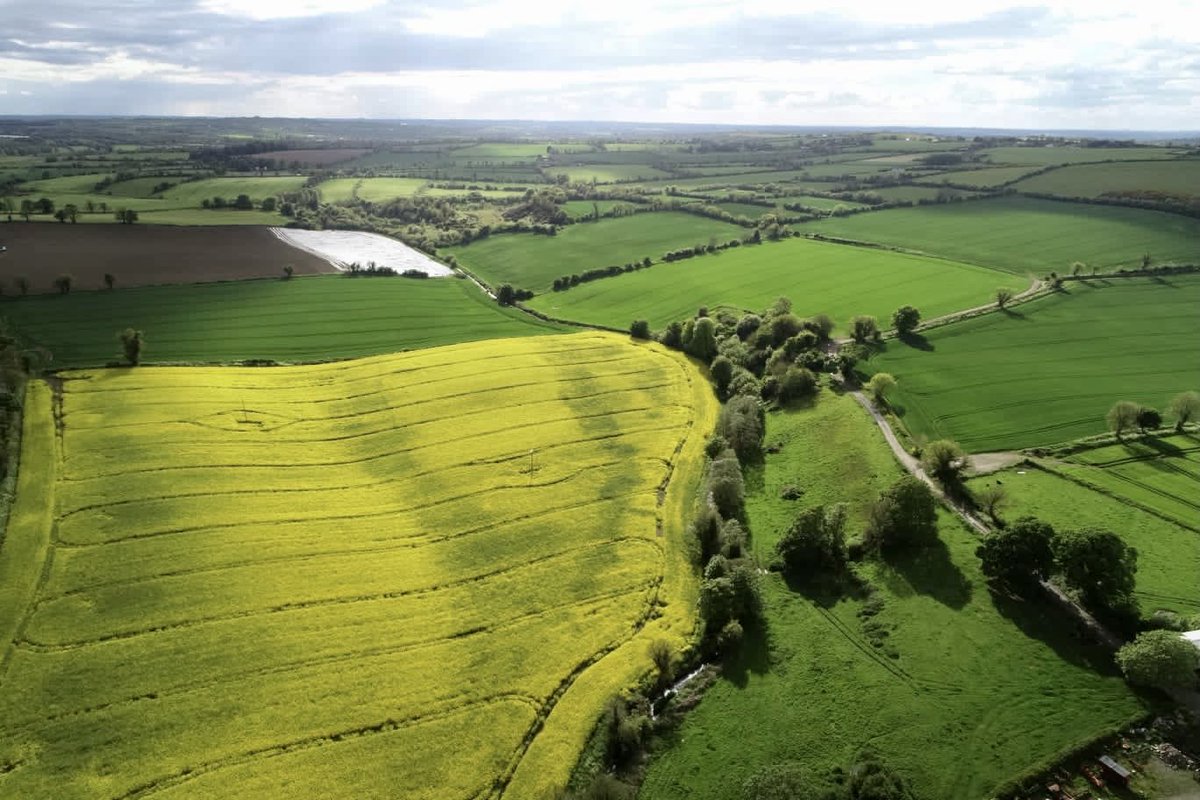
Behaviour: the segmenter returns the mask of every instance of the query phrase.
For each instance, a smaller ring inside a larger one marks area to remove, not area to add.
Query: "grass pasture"
[[[152,287],[31,297],[5,302],[0,310],[23,339],[49,349],[54,355],[54,367],[100,365],[119,357],[117,332],[131,326],[143,330],[147,343],[143,358],[147,362],[206,363],[261,359],[309,362],[422,348],[500,337],[514,337],[562,332],[564,328],[496,304],[465,279],[355,278],[332,276]]]
[[[792,298],[798,314],[826,313],[843,325],[855,314],[871,314],[885,322],[898,306],[915,302],[927,318],[984,303],[998,285],[1025,288],[1013,276],[984,268],[913,255],[794,238],[783,242],[743,247],[681,261],[654,265],[650,269],[583,284],[564,292],[552,292],[535,297],[528,305],[554,317],[624,328],[634,319],[646,319],[656,328],[693,315],[700,306],[760,310],[782,295]]]
[[[1053,444],[1104,432],[1106,411],[1118,400],[1131,400],[1162,409],[1172,395],[1200,385],[1200,341],[1196,336],[1196,310],[1200,305],[1200,277],[1184,276],[1159,279],[1138,278],[1069,282],[1065,290],[1005,312],[994,313],[928,331],[917,348],[895,340],[867,364],[871,370],[889,372],[899,380],[892,402],[911,433],[931,439],[953,438],[970,451],[1006,450]]]
[[[724,674],[689,714],[670,743],[652,759],[640,797],[646,800],[704,799],[741,800],[744,779],[768,765],[789,761],[817,774],[848,765],[857,751],[869,746],[906,779],[921,800],[958,800],[991,797],[999,785],[1039,765],[1050,765],[1062,751],[1113,730],[1142,713],[1141,704],[1107,662],[1105,654],[1076,639],[1052,611],[990,594],[973,553],[978,540],[948,516],[942,518],[941,546],[856,568],[871,583],[880,611],[868,618],[864,597],[831,595],[812,586],[789,586],[776,572],[764,577],[767,632],[747,639],[741,656],[725,665]],[[823,393],[813,409],[768,415],[767,441],[783,445],[748,476],[747,503],[755,551],[767,554],[798,511],[815,503],[850,502],[850,536],[860,533],[870,500],[901,473],[873,423],[850,397]],[[882,647],[874,647],[863,626],[868,619],[888,632]],[[801,501],[780,500],[779,491],[787,483],[804,488]]]
[[[844,218],[822,220],[806,224],[804,230],[817,230],[830,235],[908,248],[966,262],[997,267],[1022,275],[1030,273],[1067,272],[1075,260],[1103,269],[1139,265],[1143,254],[1149,252],[1158,263],[1177,261],[1190,264],[1200,258],[1200,220],[1150,211],[1021,198],[1002,198],[915,208],[894,209]]]
[[[982,188],[995,188],[1017,180],[1036,168],[1027,165],[1026,167],[995,167],[971,170],[951,171],[929,175],[922,179],[924,183],[933,184],[947,183]]]
[[[1131,498],[1143,503],[1150,495],[1151,503],[1159,497],[1159,476],[1170,472],[1175,465],[1159,465],[1141,460],[1137,465],[1114,473],[1108,468],[1084,468],[1055,464],[1047,471],[1037,469],[1011,470],[970,481],[971,485],[1000,479],[1011,500],[1002,515],[1011,520],[1027,514],[1046,520],[1059,529],[1099,527],[1114,531],[1139,551],[1135,591],[1143,615],[1147,617],[1159,608],[1189,615],[1200,612],[1200,533],[1151,514],[1125,501]],[[1196,527],[1195,486],[1200,481],[1195,474],[1196,461],[1183,468],[1191,468],[1192,476],[1168,481],[1170,489],[1191,483],[1191,495],[1185,501],[1194,504],[1189,524]],[[1063,475],[1083,480],[1104,490],[1096,491]],[[1178,509],[1179,503],[1172,503],[1171,510]]]
[[[555,278],[596,268],[650,258],[657,262],[667,251],[707,243],[714,237],[719,243],[741,238],[745,231],[740,226],[681,212],[654,212],[569,226],[553,237],[535,234],[498,235],[450,250],[460,263],[493,285],[507,283],[538,292],[549,291]]]
[[[0,703],[0,793],[7,797],[276,796],[455,798],[503,791],[511,797],[543,797],[562,786],[608,696],[652,668],[645,648],[652,637],[682,643],[692,630],[695,587],[683,543],[682,500],[693,498],[703,440],[716,412],[710,392],[680,356],[621,337],[595,333],[535,340],[500,340],[397,356],[292,368],[158,368],[65,374],[57,442],[48,391],[31,394],[30,422],[52,435],[29,437],[24,462],[55,477],[34,487],[42,508],[55,510],[54,519],[21,519],[51,552],[35,597],[4,596],[3,621],[22,620],[18,637],[6,655]],[[25,553],[24,574],[38,574],[44,562],[36,548]]]
[[[265,227],[202,226],[186,227],[161,227],[137,225],[89,225],[16,223],[0,225],[0,242],[9,248],[0,257],[0,284],[7,296],[17,295],[16,278],[27,277],[31,293],[55,292],[53,283],[61,274],[73,275],[75,290],[103,288],[103,274],[114,274],[118,287],[171,283],[186,283],[280,276],[285,265],[292,265],[296,275],[330,272],[333,268],[326,261],[282,242]],[[226,215],[254,215],[260,212],[196,212],[156,212],[164,214]],[[6,312],[11,306],[0,306],[0,315]]]
[[[1119,148],[1069,146],[1004,146],[985,149],[979,152],[983,158],[994,164],[1045,166],[1061,164],[1089,163],[1111,161],[1170,159],[1176,157],[1177,151],[1164,147],[1155,146]]]
[[[1137,504],[1181,525],[1200,532],[1200,441],[1194,433],[1131,440],[1124,443],[1086,450],[1071,456],[1055,468],[1067,475],[1095,486],[1123,500]]]
[[[546,174],[553,176],[565,175],[571,183],[612,183],[662,179],[670,177],[668,173],[650,166],[635,164],[600,164],[549,168],[545,170]]]
[[[1158,191],[1200,196],[1200,159],[1189,160],[1125,162],[1072,166],[1060,168],[1023,180],[1016,186],[1017,190],[1076,197],[1099,197],[1107,193],[1124,193],[1142,191]]]

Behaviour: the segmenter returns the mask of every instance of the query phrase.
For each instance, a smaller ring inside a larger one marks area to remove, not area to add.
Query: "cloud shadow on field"
[[[939,539],[937,542],[920,548],[895,552],[885,555],[884,559],[887,569],[881,570],[882,577],[892,591],[900,595],[916,593],[928,596],[949,607],[958,610],[966,606],[972,596],[972,585],[958,566],[951,560],[948,547]]]

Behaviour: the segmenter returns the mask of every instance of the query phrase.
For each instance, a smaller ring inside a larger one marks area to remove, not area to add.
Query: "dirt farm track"
[[[202,282],[282,275],[283,266],[291,264],[296,275],[336,271],[327,262],[281,241],[267,227],[245,226],[202,226],[188,227],[99,224],[19,223],[0,224],[0,273],[0,286],[5,294],[17,294],[17,277],[28,278],[30,293],[55,292],[54,280],[65,273],[73,277],[72,289],[86,290],[104,288],[104,274],[113,274],[118,287],[156,284]]]

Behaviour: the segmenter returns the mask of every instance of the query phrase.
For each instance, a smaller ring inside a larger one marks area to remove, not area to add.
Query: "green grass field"
[[[553,176],[565,175],[571,183],[610,183],[668,178],[670,174],[650,166],[633,164],[613,164],[564,167],[556,167],[545,170],[546,174]]]
[[[1131,278],[1068,283],[1065,291],[1004,311],[928,331],[920,348],[891,340],[885,352],[868,361],[869,370],[893,373],[899,382],[892,399],[910,433],[930,439],[953,438],[970,451],[1004,450],[1052,444],[1104,432],[1106,411],[1118,400],[1131,400],[1162,409],[1173,394],[1200,386],[1200,340],[1196,336],[1196,310],[1200,305],[1200,276],[1153,279]]]
[[[816,230],[830,235],[903,247],[971,263],[998,267],[1018,274],[1067,272],[1075,260],[1104,269],[1138,265],[1144,252],[1160,263],[1175,261],[1190,263],[1200,260],[1200,220],[1158,212],[1021,198],[1001,198],[917,208],[894,209],[839,219],[828,219],[806,224],[801,230]]]
[[[315,361],[390,352],[484,339],[560,332],[565,329],[498,306],[466,281],[454,279],[349,278],[341,275],[301,278],[139,288],[27,297],[0,303],[0,312],[25,339],[50,349],[54,355],[53,367],[101,365],[120,356],[116,333],[130,326],[143,330],[147,343],[144,358],[150,362],[226,362],[259,357],[283,361]]]
[[[1176,157],[1177,151],[1163,147],[1114,148],[1069,146],[1035,147],[1003,146],[985,149],[979,152],[985,159],[994,164],[1006,164],[1044,166],[1058,164],[1085,163],[1119,160],[1144,160],[1167,159]]]
[[[1137,439],[1114,445],[1082,451],[1055,467],[1062,473],[1096,486],[1124,500],[1137,504],[1184,526],[1200,532],[1200,437],[1190,434]]]
[[[1107,192],[1122,192],[1151,190],[1193,195],[1200,195],[1200,159],[1176,161],[1154,161],[1111,163],[1064,167],[1022,181],[1016,186],[1017,190],[1077,197],[1098,197]]]
[[[574,220],[589,218],[597,208],[602,215],[619,205],[631,205],[620,201],[610,200],[599,200],[595,201],[583,200],[571,200],[562,204],[563,210]]]
[[[859,208],[864,205],[855,202],[808,195],[798,195],[779,198],[780,205],[797,203],[820,210],[832,210],[840,207],[845,208]],[[914,187],[894,187],[898,189],[916,188]],[[882,194],[882,190],[873,190]]]
[[[769,764],[793,760],[816,774],[848,765],[857,751],[869,745],[908,781],[921,800],[958,800],[987,797],[1000,784],[1040,765],[1048,765],[1064,750],[1111,731],[1142,713],[1142,705],[1113,671],[1104,653],[1077,640],[1054,610],[990,595],[973,553],[978,541],[947,516],[940,527],[944,545],[857,568],[872,584],[883,608],[872,620],[889,631],[884,649],[874,647],[863,631],[862,600],[789,587],[776,573],[765,577],[768,637],[747,640],[743,658],[731,662],[667,746],[652,759],[640,798],[654,800],[693,798],[741,800],[744,779]],[[851,503],[850,534],[859,534],[868,502],[900,473],[874,424],[851,398],[822,394],[814,410],[769,415],[766,441],[783,443],[782,451],[767,455],[764,468],[748,476],[748,508],[755,551],[768,553],[795,513],[809,505],[843,501]],[[799,502],[780,500],[779,489],[793,483],[806,491]]]
[[[16,528],[22,592],[0,587],[0,629],[7,631],[0,668],[0,794],[10,798],[255,797],[397,797],[442,800],[499,793],[518,798],[548,797],[561,789],[608,697],[652,670],[647,645],[658,638],[680,648],[695,626],[696,577],[688,562],[680,505],[693,499],[716,402],[683,356],[621,336],[590,334],[492,341],[315,366],[275,368],[146,368],[65,373],[58,404],[42,386],[31,393],[22,470],[47,479],[26,489]]]
[[[780,296],[791,297],[799,314],[827,313],[842,325],[856,314],[872,314],[886,324],[895,308],[908,303],[916,304],[927,318],[985,303],[997,285],[1024,288],[1020,279],[994,270],[913,255],[798,239],[745,247],[671,263],[657,264],[647,270],[591,282],[563,292],[540,294],[529,305],[555,317],[625,328],[635,319],[648,319],[654,328],[694,315],[699,306],[723,306],[760,311]]]
[[[735,225],[681,212],[656,212],[569,226],[553,237],[531,234],[498,235],[450,250],[460,263],[494,285],[505,283],[539,292],[550,290],[555,278],[611,265],[619,265],[649,257],[657,262],[667,251],[699,244],[707,245],[713,237],[718,243],[740,238],[746,231]]]
[[[952,197],[973,197],[975,193],[965,190],[946,187],[904,185],[869,190],[873,193],[877,194],[887,201],[908,201],[916,203],[922,200],[936,200],[939,196],[948,195]]]
[[[999,167],[971,170],[951,171],[929,175],[922,179],[925,183],[933,184],[948,183],[984,188],[994,188],[1016,180],[1033,171],[1035,167],[1028,166],[1024,167]]]
[[[1170,468],[1143,462],[1141,468],[1123,471],[1125,476],[1133,475],[1150,483],[1130,482],[1107,469],[1052,466],[1053,473],[1036,469],[1014,469],[968,482],[972,487],[1000,479],[1011,500],[1001,515],[1010,520],[1026,515],[1032,515],[1049,522],[1060,530],[1090,526],[1111,529],[1139,551],[1135,591],[1144,617],[1160,609],[1189,614],[1200,612],[1200,533],[1169,522],[1122,501],[1128,497],[1141,501],[1157,492],[1158,475],[1169,472]],[[1058,470],[1102,487],[1111,494],[1101,493],[1059,475]],[[1192,477],[1183,481],[1192,485],[1189,499],[1196,497],[1196,461],[1191,461]],[[1192,509],[1190,523],[1196,525],[1196,510]]]

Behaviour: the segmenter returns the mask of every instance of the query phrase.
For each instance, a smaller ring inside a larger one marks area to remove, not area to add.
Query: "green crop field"
[[[1022,281],[1008,274],[979,267],[908,254],[791,238],[784,242],[742,247],[671,263],[657,264],[649,269],[583,284],[567,291],[542,294],[530,302],[531,307],[555,317],[625,328],[635,319],[647,319],[654,328],[694,315],[699,306],[722,306],[760,311],[780,296],[791,297],[799,314],[827,313],[843,325],[854,315],[870,313],[886,324],[895,308],[908,303],[916,304],[927,318],[985,303],[998,285],[1025,288]]]
[[[544,170],[549,175],[556,176],[565,175],[570,182],[587,183],[608,183],[656,179],[669,177],[669,173],[646,165],[615,165],[601,165],[557,167]]]
[[[144,332],[147,342],[144,359],[154,362],[224,362],[257,358],[285,361],[313,361],[390,352],[490,338],[561,332],[563,328],[496,305],[467,281],[454,279],[350,278],[344,275],[177,286],[164,286],[29,297],[0,304],[0,313],[25,340],[46,347],[54,354],[54,367],[100,365],[119,357],[118,332],[132,325]]]
[[[611,265],[619,265],[649,257],[656,261],[669,251],[698,244],[707,245],[711,239],[721,242],[742,238],[746,230],[735,225],[681,212],[656,212],[569,226],[553,237],[535,234],[498,235],[464,246],[452,247],[450,251],[460,263],[490,283],[497,285],[505,283],[539,292],[549,290],[555,278]]]
[[[287,176],[283,177],[244,177],[212,178],[181,183],[164,192],[162,196],[167,208],[200,208],[203,200],[218,197],[231,200],[242,194],[248,195],[257,205],[262,199],[302,188],[306,180],[305,176]]]
[[[6,645],[0,701],[0,792],[12,798],[193,797],[457,798],[500,792],[513,797],[546,797],[562,787],[608,697],[652,669],[646,645],[659,637],[679,647],[693,632],[696,579],[685,552],[682,508],[693,499],[716,402],[682,356],[620,336],[594,334],[497,341],[317,366],[275,368],[162,368],[65,373],[60,403],[40,384],[30,392],[22,470],[44,479],[25,490],[0,559],[0,573],[23,578],[0,589],[0,627],[16,635]]]
[[[1200,305],[1200,276],[1157,279],[1131,278],[1067,283],[1065,290],[1000,313],[995,313],[928,331],[920,348],[892,340],[884,352],[867,363],[870,370],[892,373],[899,382],[891,400],[911,433],[931,439],[953,438],[970,451],[1003,450],[1052,444],[1104,432],[1106,411],[1118,400],[1131,400],[1162,409],[1173,394],[1200,386],[1200,340],[1196,335],[1196,310]]]
[[[1000,478],[1010,500],[1002,515],[1009,519],[1032,515],[1049,522],[1057,528],[1101,527],[1114,531],[1139,551],[1135,593],[1145,617],[1160,609],[1190,614],[1200,611],[1200,533],[1172,523],[1123,501],[1131,497],[1140,501],[1157,489],[1157,469],[1147,461],[1141,467],[1124,473],[1152,481],[1150,485],[1131,483],[1105,471],[1054,466],[1050,472],[1037,469],[1010,470],[969,482],[973,487]],[[1072,475],[1104,488],[1105,492],[1099,492],[1054,473],[1060,469],[1065,475]],[[1194,473],[1196,462],[1192,461],[1191,493],[1189,499],[1194,498],[1198,480]],[[1189,524],[1196,525],[1196,512],[1193,506]]]
[[[1108,193],[1124,193],[1142,191],[1156,191],[1200,196],[1200,158],[1191,160],[1127,162],[1064,167],[1023,180],[1016,186],[1017,190],[1077,197],[1098,197]]]
[[[620,205],[631,205],[631,204],[613,200],[599,200],[595,201],[583,200],[573,200],[563,203],[562,207],[572,220],[588,219],[597,208],[602,215]]]
[[[1178,151],[1163,147],[1112,148],[1068,146],[1031,147],[1003,146],[981,150],[980,155],[990,162],[996,164],[1004,164],[1046,166],[1060,164],[1085,163],[1119,160],[1143,160],[1168,159],[1176,157]]]
[[[903,185],[894,187],[874,188],[870,189],[870,193],[878,195],[888,202],[899,201],[907,201],[916,203],[922,200],[935,200],[942,196],[957,197],[973,197],[976,193],[965,190],[946,187]]]
[[[1030,273],[1067,272],[1075,260],[1103,269],[1139,265],[1143,254],[1148,253],[1159,263],[1176,261],[1190,264],[1200,259],[1200,220],[1159,212],[1021,198],[1000,198],[917,208],[903,208],[807,223],[802,230],[816,230],[830,235],[908,248],[962,261],[1001,268],[1023,275]]]
[[[1112,670],[1107,654],[1079,641],[1053,609],[1017,602],[988,592],[973,552],[978,540],[945,515],[939,533],[944,545],[857,567],[883,608],[870,621],[888,631],[885,647],[875,647],[864,631],[864,600],[790,587],[774,572],[765,578],[767,641],[750,640],[652,761],[640,797],[647,800],[702,797],[713,800],[743,800],[742,781],[765,766],[794,761],[816,775],[849,764],[858,750],[868,745],[908,781],[921,800],[958,800],[988,797],[1001,784],[1036,766],[1051,764],[1062,751],[1109,732],[1143,713],[1142,705]],[[766,554],[798,510],[814,504],[850,501],[850,535],[859,534],[870,500],[901,473],[873,423],[850,397],[823,394],[813,410],[769,415],[766,439],[783,447],[749,476],[747,503],[755,551]],[[784,484],[795,484],[806,492],[799,502],[779,499]]]
[[[751,220],[755,220],[764,215],[770,213],[776,213],[777,209],[767,206],[762,206],[748,203],[728,202],[723,202],[714,204],[719,208],[735,216],[744,217]]]
[[[832,210],[838,208],[862,208],[863,204],[851,201],[808,195],[798,195],[779,198],[776,200],[781,204],[799,204],[820,210]],[[871,190],[886,197],[885,190]],[[910,189],[916,187],[892,187],[896,189]]]
[[[1035,169],[1032,165],[1024,167],[998,167],[972,170],[952,171],[932,174],[924,177],[921,181],[932,184],[949,183],[984,188],[994,188],[1017,180]]]
[[[1055,467],[1062,473],[1095,486],[1121,499],[1148,509],[1181,525],[1200,532],[1200,441],[1194,433],[1164,437],[1143,438],[1105,447],[1090,449],[1074,455]]]

